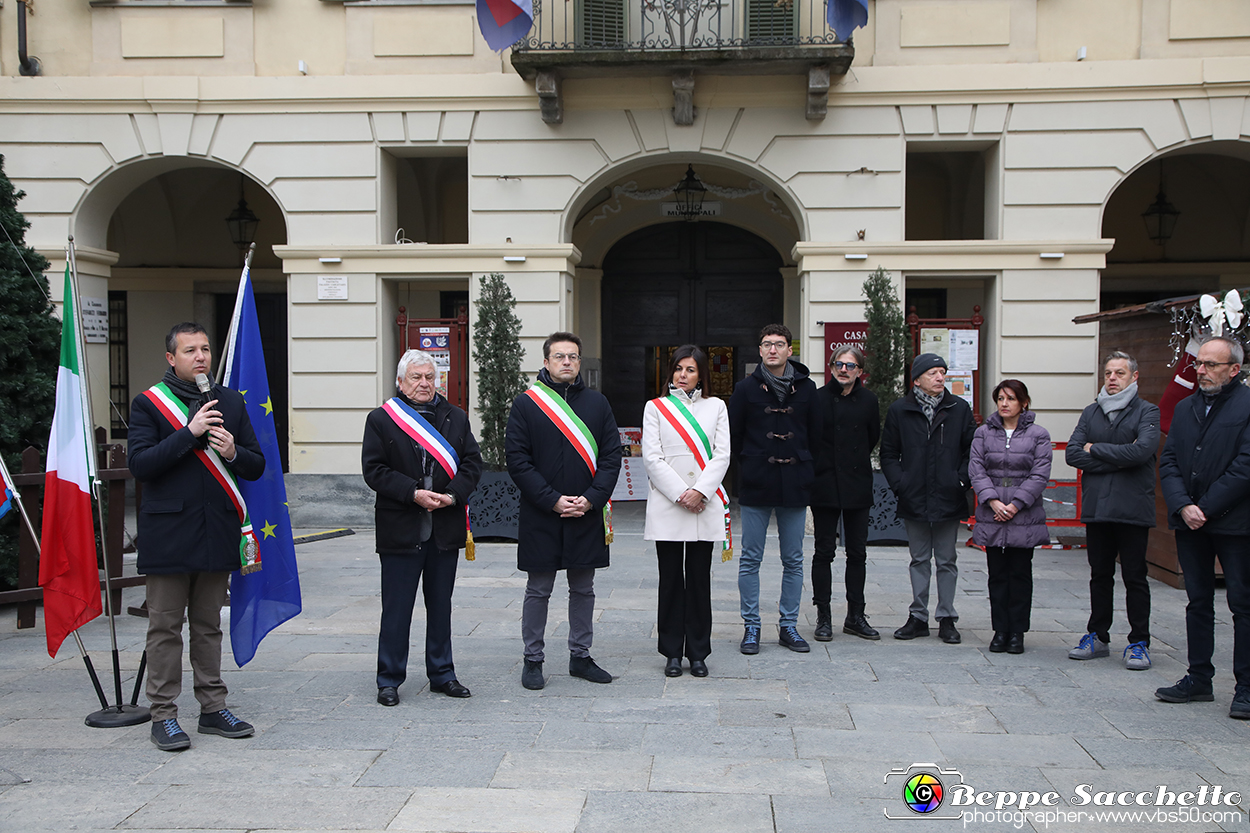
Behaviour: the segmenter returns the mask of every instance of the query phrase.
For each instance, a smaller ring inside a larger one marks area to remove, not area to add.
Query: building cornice
[[[574,245],[382,244],[308,247],[291,245],[274,245],[273,250],[283,262],[283,271],[287,273],[316,274],[371,273],[386,276],[441,278],[495,272],[519,273],[532,272],[571,272],[581,260],[581,252]]]
[[[1105,266],[1106,254],[1114,245],[1114,239],[1092,240],[1004,241],[901,241],[877,243],[854,242],[838,243],[799,242],[790,253],[802,272],[861,272],[874,270],[879,266],[891,271],[962,272],[996,272],[1007,270],[1101,269]]]

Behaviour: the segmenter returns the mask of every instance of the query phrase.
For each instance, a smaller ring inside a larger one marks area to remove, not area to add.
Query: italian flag
[[[72,632],[101,614],[102,608],[89,482],[92,469],[84,410],[83,382],[78,353],[77,311],[74,307],[70,268],[66,265],[62,315],[62,333],[54,417],[48,445],[42,529],[39,582],[43,590],[48,655],[55,657],[62,642]]]

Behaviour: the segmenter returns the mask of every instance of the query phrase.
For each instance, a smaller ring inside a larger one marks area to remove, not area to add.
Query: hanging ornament
[[[1211,295],[1202,295],[1199,301],[1199,309],[1203,318],[1207,319],[1212,335],[1219,337],[1223,335],[1226,320],[1230,331],[1235,330],[1241,325],[1243,305],[1240,295],[1236,290],[1229,290],[1222,303]]]

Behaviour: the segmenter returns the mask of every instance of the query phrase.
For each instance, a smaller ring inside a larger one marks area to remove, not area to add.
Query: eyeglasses
[[[1204,368],[1209,372],[1218,367],[1237,363],[1232,361],[1220,362],[1195,360],[1193,364],[1196,368],[1200,366]]]
[[[566,359],[571,362],[577,362],[581,359],[578,353],[551,353],[550,358],[557,362],[564,362]]]
[[[839,370],[844,370],[853,371],[861,367],[856,363],[852,362],[835,361],[833,363],[833,367]]]
[[[787,348],[789,346],[789,342],[783,341],[766,341],[760,343],[760,347],[765,350],[779,350]]]

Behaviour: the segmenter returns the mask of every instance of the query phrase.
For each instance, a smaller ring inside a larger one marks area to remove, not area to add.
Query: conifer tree
[[[4,158],[0,156],[0,282],[0,451],[11,473],[21,471],[20,454],[27,446],[46,449],[55,402],[55,385],[59,354],[60,324],[54,313],[45,272],[51,267],[46,259],[25,244],[24,234],[31,225],[18,210],[17,204],[26,194],[16,190],[4,172]],[[0,520],[0,587],[16,587],[19,512],[13,510]]]
[[[505,469],[504,438],[508,418],[513,400],[525,391],[528,385],[521,368],[524,353],[520,340],[521,323],[514,311],[516,301],[502,273],[491,273],[480,278],[480,295],[475,303],[477,314],[473,326],[473,358],[477,366],[478,381],[476,409],[481,417],[482,425],[479,441],[484,462],[491,470],[500,471]]]
[[[879,266],[864,282],[862,289],[865,299],[865,319],[867,323],[867,332],[864,344],[866,360],[866,384],[878,397],[882,425],[890,405],[908,392],[905,377],[912,350],[908,330],[897,291],[887,271]]]

